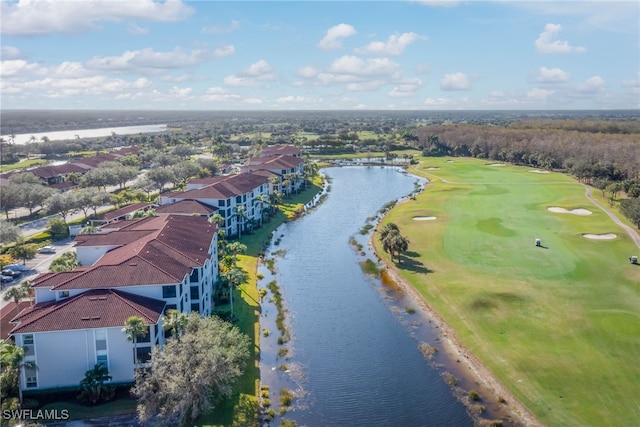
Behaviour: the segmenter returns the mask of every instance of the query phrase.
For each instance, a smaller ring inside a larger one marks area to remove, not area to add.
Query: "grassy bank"
[[[640,417],[637,395],[640,372],[637,362],[640,358],[640,267],[629,265],[627,257],[639,251],[624,231],[584,197],[584,188],[570,177],[556,173],[532,173],[530,168],[507,166],[489,166],[489,162],[473,159],[423,158],[414,172],[432,180],[428,188],[413,201],[397,205],[384,220],[397,224],[410,241],[410,250],[400,265],[400,273],[456,331],[461,341],[495,374],[497,378],[545,424],[558,426],[633,425]],[[593,212],[587,216],[553,213],[547,209],[554,206],[568,209],[583,208]],[[589,240],[582,233],[615,233],[617,238],[610,240]],[[417,221],[412,218],[434,216],[435,220]],[[535,238],[541,238],[543,247],[534,247]]]
[[[274,230],[283,223],[297,217],[296,213],[322,189],[322,177],[317,177],[307,189],[286,199],[284,204],[280,206],[277,215],[250,234],[242,236],[240,241],[247,246],[247,254],[239,256],[239,266],[247,271],[250,277],[249,283],[233,290],[234,304],[234,313],[238,320],[236,324],[242,332],[248,335],[252,343],[251,356],[238,387],[238,393],[231,398],[222,402],[210,413],[205,416],[198,425],[203,426],[251,426],[258,425],[258,400],[260,373],[259,368],[260,338],[260,298],[258,292],[256,272],[260,255]],[[215,308],[219,310],[229,310],[229,305]]]

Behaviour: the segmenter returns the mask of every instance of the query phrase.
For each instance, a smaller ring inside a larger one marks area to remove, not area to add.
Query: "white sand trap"
[[[545,170],[530,170],[529,172],[542,174],[546,174],[550,173],[549,171]]]
[[[506,165],[503,163],[495,163],[493,164],[489,164],[486,166],[493,167],[501,167]]]
[[[614,239],[617,237],[616,234],[610,233],[606,234],[583,234],[582,236],[589,239],[601,239],[605,240]]]
[[[549,207],[548,210],[555,213],[569,213],[571,214],[584,216],[593,214],[592,213],[592,212],[586,209],[582,209],[580,208],[578,209],[568,210],[564,208],[558,207]]]
[[[455,162],[452,160],[448,160],[445,162]]]
[[[420,216],[416,217],[413,217],[413,220],[420,221],[436,220],[435,219],[437,218],[434,216]]]
[[[437,167],[427,167],[429,168],[425,168],[425,170],[438,170],[441,168]]]

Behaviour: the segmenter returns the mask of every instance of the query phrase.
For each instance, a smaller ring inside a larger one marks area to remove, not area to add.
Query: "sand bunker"
[[[550,173],[549,171],[545,170],[530,170],[529,172],[535,173],[546,174]]]
[[[584,209],[579,208],[579,209],[568,210],[564,208],[558,207],[549,207],[548,210],[555,213],[568,213],[572,214],[585,216],[586,215],[591,215],[592,213],[591,211]]]
[[[448,160],[445,162],[455,162],[452,160]]]
[[[437,167],[427,167],[429,168],[425,168],[425,170],[438,170],[441,168]]]
[[[493,164],[487,164],[487,166],[492,167],[501,167],[506,165],[503,163],[495,163]]]
[[[413,220],[420,221],[436,220],[435,219],[437,218],[434,216],[416,216],[418,217],[413,217]]]
[[[617,237],[616,234],[610,233],[606,233],[608,234],[582,234],[583,237],[590,239],[603,239],[605,240],[614,239]]]

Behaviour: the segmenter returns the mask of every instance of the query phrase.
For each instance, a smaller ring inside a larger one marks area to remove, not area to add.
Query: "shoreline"
[[[490,406],[502,415],[502,420],[510,425],[533,426],[543,426],[532,413],[506,388],[500,382],[460,341],[455,331],[414,287],[409,284],[401,275],[397,268],[387,260],[380,257],[371,240],[371,245],[376,255],[384,266],[381,270],[418,306],[422,309],[431,323],[440,330],[439,341],[442,347],[440,351],[448,361],[448,366],[454,366],[457,374],[462,376],[467,382],[477,385],[480,390],[491,393],[490,400],[481,392],[484,397],[480,403]],[[473,407],[476,402],[471,402],[467,396],[468,390],[462,390],[453,384],[452,390],[457,397],[465,406],[476,425],[485,425],[491,421],[474,412]],[[502,398],[506,403],[501,403]]]

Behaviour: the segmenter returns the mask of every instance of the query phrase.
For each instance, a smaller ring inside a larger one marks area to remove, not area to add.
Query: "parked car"
[[[4,276],[7,276],[15,278],[15,277],[19,277],[21,274],[21,272],[5,268],[1,270],[1,274]]]
[[[14,280],[14,277],[10,276],[1,275],[0,278],[0,282],[3,283],[8,283]]]
[[[52,254],[56,253],[56,251],[55,247],[51,246],[45,246],[40,248],[39,248],[37,252],[41,254]]]
[[[22,272],[30,270],[31,269],[27,266],[23,264],[10,264],[5,266],[4,265],[3,269],[7,269],[15,271],[19,271]]]

